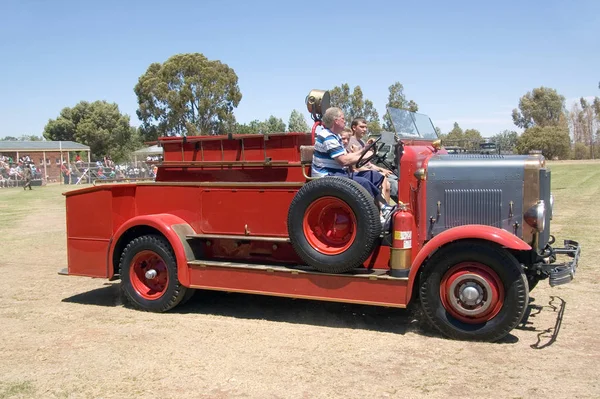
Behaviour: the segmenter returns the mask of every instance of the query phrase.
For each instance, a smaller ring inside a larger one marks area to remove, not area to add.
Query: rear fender
[[[437,235],[423,246],[412,263],[409,275],[406,303],[410,301],[417,276],[426,259],[430,257],[438,249],[450,243],[461,240],[470,239],[476,239],[495,243],[503,247],[520,251],[528,251],[532,249],[531,246],[516,236],[502,229],[485,225],[464,225],[449,229]]]
[[[176,258],[178,271],[178,277],[181,284],[187,287],[190,283],[188,264],[187,262],[194,259],[193,251],[186,239],[187,235],[195,234],[195,232],[187,222],[176,216],[169,214],[153,214],[137,216],[131,219],[119,227],[112,238],[108,256],[108,268],[109,278],[113,277],[116,265],[111,265],[114,256],[114,252],[117,247],[120,240],[130,229],[141,226],[146,226],[154,228],[162,234],[169,242],[174,252]]]

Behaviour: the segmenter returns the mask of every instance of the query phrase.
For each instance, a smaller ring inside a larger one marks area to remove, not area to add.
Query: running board
[[[241,241],[261,241],[266,242],[289,243],[290,239],[286,237],[255,236],[245,235],[234,235],[212,234],[192,234],[185,237],[191,239],[201,239],[208,240],[221,239],[225,239]]]
[[[326,273],[320,272],[309,266],[289,266],[245,263],[208,260],[195,260],[188,261],[188,265],[201,268],[206,267],[211,267],[228,268],[261,271],[269,273],[278,273],[305,274],[309,274],[323,276],[330,276],[343,277],[360,278],[372,280],[393,280],[397,281],[408,280],[408,277],[394,277],[388,274],[388,270],[380,269],[372,269],[358,268],[346,273],[341,274]]]

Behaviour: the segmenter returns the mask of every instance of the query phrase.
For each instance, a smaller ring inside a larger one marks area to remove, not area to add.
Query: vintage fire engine
[[[449,155],[441,146],[429,117],[399,109],[387,110],[397,131],[368,145],[376,151],[366,153],[372,161],[387,162],[377,150],[386,145],[394,151],[394,163],[388,166],[399,177],[398,208],[383,225],[378,208],[366,190],[345,177],[310,177],[315,130],[329,102],[329,92],[313,89],[305,101],[315,122],[312,134],[296,133],[160,138],[165,153],[154,182],[97,185],[66,193],[68,268],[63,274],[114,279],[120,278],[123,293],[135,308],[162,313],[188,300],[196,289],[227,291],[404,308],[412,301],[420,301],[425,316],[440,332],[452,338],[494,341],[506,336],[521,320],[528,305],[529,292],[539,281],[548,278],[551,286],[571,282],[576,269],[581,248],[575,241],[564,241],[564,248],[553,248],[554,238],[550,233],[553,203],[550,191],[550,173],[542,156]],[[557,255],[563,255],[565,262],[557,263]]]

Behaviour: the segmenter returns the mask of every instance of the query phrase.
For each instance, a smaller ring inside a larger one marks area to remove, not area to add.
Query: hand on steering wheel
[[[355,165],[357,169],[362,167],[371,161],[377,154],[386,143],[382,143],[378,149],[375,149],[375,147],[382,138],[381,135],[377,140],[373,141],[364,148],[363,153],[358,160]],[[365,155],[369,153],[372,152],[372,154],[365,158]]]

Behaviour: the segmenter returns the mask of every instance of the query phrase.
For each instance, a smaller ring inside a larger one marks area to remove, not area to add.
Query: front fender
[[[412,263],[409,275],[406,303],[410,301],[417,274],[425,260],[441,247],[452,242],[467,239],[477,239],[495,243],[503,247],[515,250],[525,251],[532,250],[531,246],[516,236],[505,230],[499,228],[486,225],[464,225],[449,229],[437,235],[423,246]]]
[[[108,256],[108,266],[109,278],[113,277],[114,273],[114,265],[109,265],[112,261],[117,244],[122,236],[129,230],[134,227],[141,226],[148,226],[157,230],[164,235],[173,249],[177,263],[179,281],[185,286],[189,286],[190,282],[188,266],[187,261],[193,259],[193,254],[191,248],[185,239],[185,235],[195,234],[195,232],[189,224],[184,220],[171,214],[151,214],[137,216],[122,224],[112,236]]]

